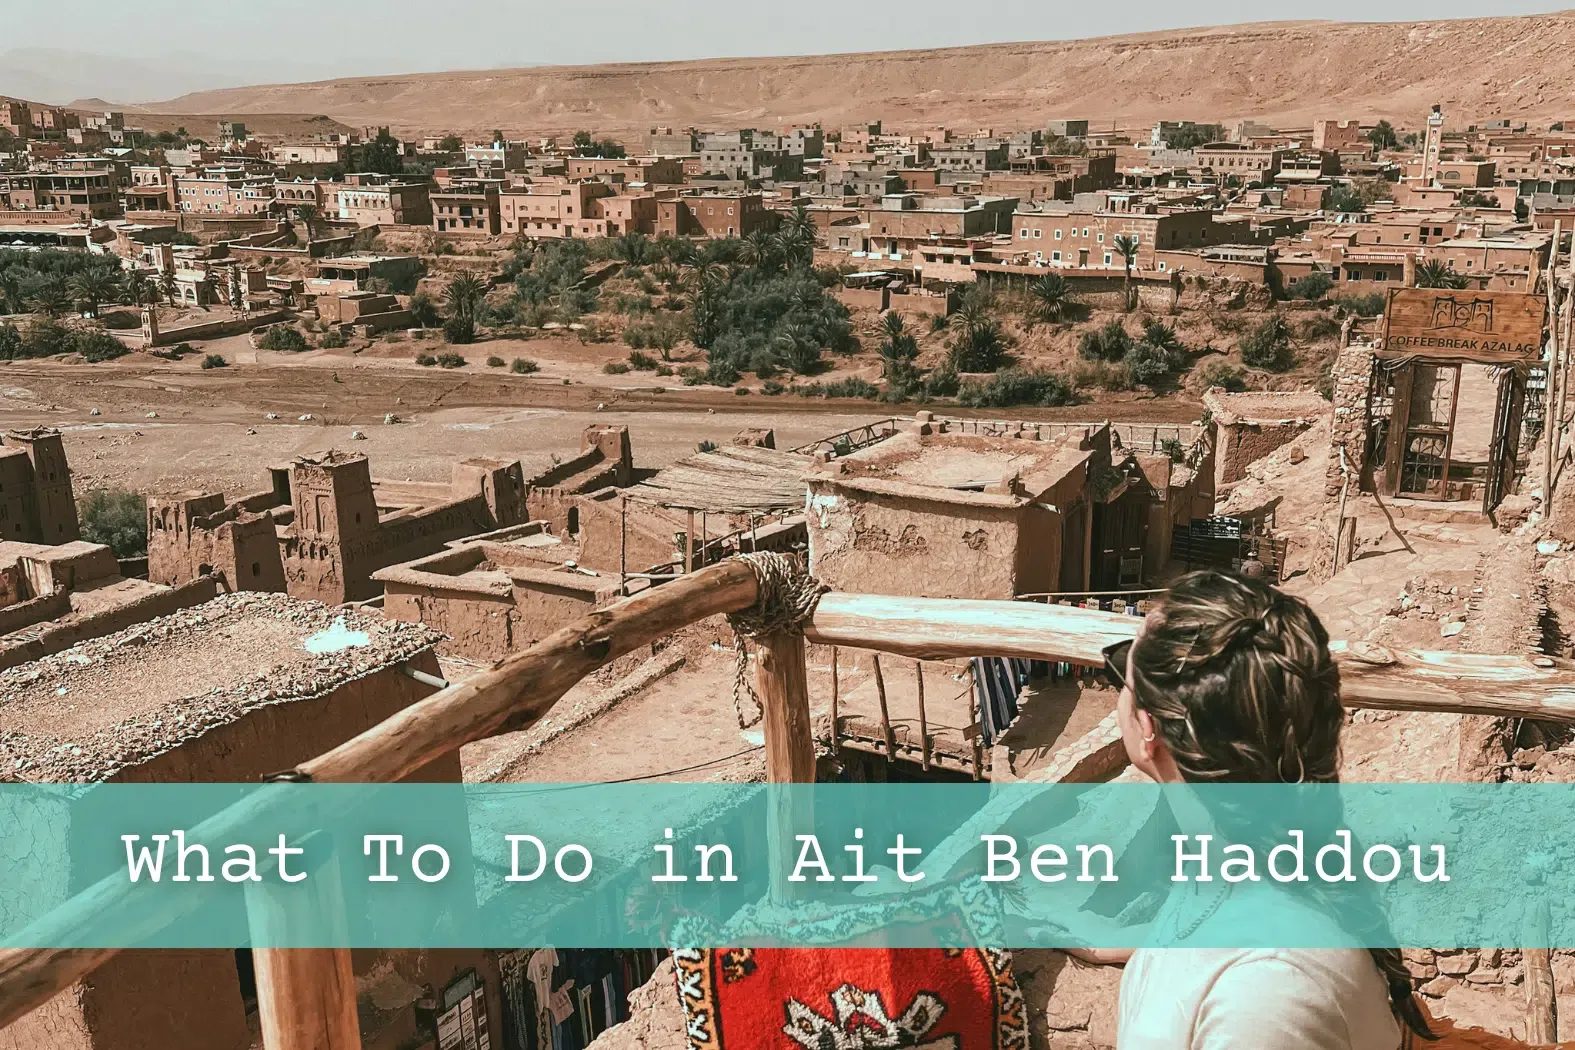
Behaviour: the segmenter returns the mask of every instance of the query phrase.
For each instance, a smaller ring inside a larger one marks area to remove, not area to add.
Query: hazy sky
[[[299,0],[198,4],[185,0],[76,0],[66,24],[53,4],[6,2],[5,31],[0,50],[44,47],[141,59],[179,54],[195,67],[198,51],[210,69],[256,82],[447,69],[915,48],[1002,41],[1056,39],[1291,17],[1391,21],[1554,11],[1570,0],[1328,0],[1316,5],[1268,5],[1259,0],[1133,0],[1099,3],[1057,0],[906,0],[900,3],[847,0],[587,0],[547,3],[530,0],[384,0],[368,4]]]

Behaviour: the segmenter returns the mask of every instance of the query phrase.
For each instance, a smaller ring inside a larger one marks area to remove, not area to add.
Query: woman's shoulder
[[[1123,1019],[1132,1021],[1134,1029],[1143,1027],[1141,1016],[1169,998],[1177,1014],[1170,1023],[1191,1021],[1193,1049],[1206,1050],[1269,1045],[1294,1045],[1310,1050],[1388,1050],[1398,1044],[1399,1032],[1388,1006],[1387,991],[1367,951],[1359,949],[1146,949],[1133,954],[1131,981],[1123,981],[1123,998],[1133,994],[1133,1002],[1123,1002]]]

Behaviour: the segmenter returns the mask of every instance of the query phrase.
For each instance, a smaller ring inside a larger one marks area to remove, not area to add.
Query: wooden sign
[[[1544,297],[1533,294],[1456,289],[1400,288],[1390,290],[1385,316],[1383,350],[1385,356],[1475,361],[1490,364],[1509,364],[1537,360],[1541,355],[1547,305]]]

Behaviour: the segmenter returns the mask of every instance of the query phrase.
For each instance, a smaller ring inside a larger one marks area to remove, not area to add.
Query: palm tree
[[[795,208],[793,212],[784,217],[779,228],[778,239],[789,265],[796,266],[809,266],[813,261],[813,253],[818,241],[818,229],[803,205]]]
[[[53,279],[47,279],[37,283],[31,290],[28,299],[33,310],[53,319],[64,313],[72,306],[72,299],[60,281]]]
[[[1415,287],[1420,288],[1443,289],[1464,289],[1467,285],[1465,276],[1456,272],[1438,259],[1427,259],[1417,264],[1415,274]]]
[[[905,330],[904,322],[900,314],[893,310],[882,315],[882,329],[886,338],[879,349],[882,365],[882,376],[891,379],[901,367],[914,361],[918,355],[918,344],[914,336]]]
[[[315,225],[320,216],[320,211],[316,206],[309,204],[303,204],[295,207],[295,215],[306,228],[306,240],[309,245],[315,236]]]
[[[994,304],[992,295],[975,285],[964,294],[957,308],[951,316],[949,323],[951,327],[965,334],[981,327],[992,320],[991,311]]]
[[[739,258],[744,264],[768,271],[776,269],[780,262],[782,254],[780,240],[773,234],[763,229],[756,229],[742,239],[739,248]]]
[[[1068,287],[1063,277],[1058,274],[1050,273],[1040,277],[1029,288],[1031,303],[1027,318],[1029,328],[1038,323],[1053,323],[1062,320],[1070,301]]]
[[[140,268],[134,267],[126,273],[123,285],[124,290],[134,306],[141,307],[150,291],[150,282],[146,274]]]
[[[161,272],[159,279],[159,287],[167,302],[171,305],[175,304],[178,292],[178,285],[173,268]]]
[[[1124,293],[1125,309],[1130,310],[1133,305],[1131,295],[1131,281],[1132,269],[1139,251],[1139,242],[1135,237],[1125,234],[1115,236],[1114,243],[1115,250],[1123,256],[1125,270]]]
[[[614,251],[622,261],[630,265],[643,265],[648,259],[650,246],[646,235],[638,231],[630,231],[616,238],[614,242]]]
[[[449,309],[450,317],[446,327],[450,342],[465,343],[473,341],[477,311],[486,296],[487,284],[472,273],[463,272],[451,281],[444,293],[445,302]]]
[[[96,266],[82,270],[68,280],[66,290],[77,304],[85,306],[84,316],[98,317],[100,303],[117,298],[119,290],[119,281],[113,273],[106,269]]]
[[[24,298],[22,291],[22,284],[18,271],[14,269],[2,269],[0,273],[0,305],[5,313],[18,313],[22,311]]]

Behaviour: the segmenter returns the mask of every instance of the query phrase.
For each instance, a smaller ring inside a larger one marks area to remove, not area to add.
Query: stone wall
[[[1364,345],[1352,345],[1341,349],[1332,368],[1333,395],[1332,434],[1326,478],[1326,498],[1338,500],[1346,475],[1341,463],[1341,449],[1345,454],[1345,467],[1351,477],[1351,492],[1359,491],[1359,481],[1366,470],[1365,455],[1369,417],[1368,397],[1375,361],[1371,347]]]

